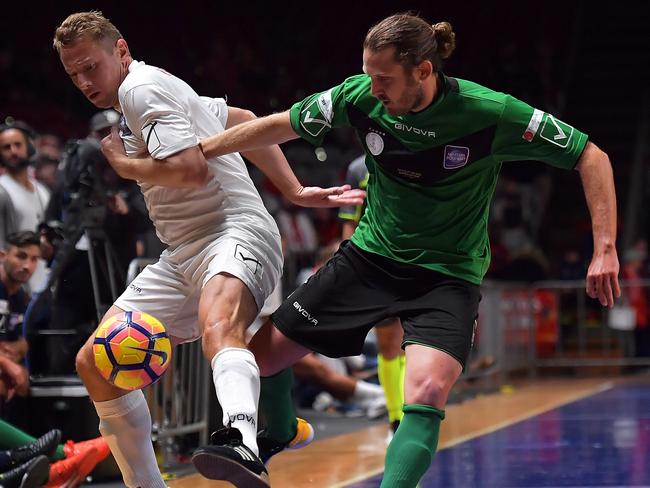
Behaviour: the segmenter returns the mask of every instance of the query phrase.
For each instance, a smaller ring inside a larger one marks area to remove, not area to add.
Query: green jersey
[[[328,131],[338,127],[354,127],[365,151],[365,162],[368,168],[367,207],[351,240],[360,248],[401,262],[423,267],[479,284],[489,266],[490,252],[487,230],[490,204],[502,162],[512,160],[539,160],[564,169],[573,168],[587,143],[587,136],[566,123],[511,96],[488,89],[475,83],[439,74],[439,92],[430,106],[419,112],[396,116],[390,115],[379,100],[372,96],[369,75],[353,76],[334,88],[308,97],[290,108],[291,123],[297,134],[314,144],[320,144]]]

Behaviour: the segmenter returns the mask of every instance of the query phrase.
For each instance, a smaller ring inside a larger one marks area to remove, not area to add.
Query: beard
[[[19,158],[8,160],[4,158],[0,158],[1,165],[5,167],[8,171],[14,173],[19,172],[23,170],[29,166],[30,160],[27,158]]]
[[[424,98],[424,92],[421,84],[413,81],[413,83],[409,83],[405,92],[396,102],[394,108],[385,107],[389,113],[394,116],[403,115],[410,112],[415,108],[421,105]]]

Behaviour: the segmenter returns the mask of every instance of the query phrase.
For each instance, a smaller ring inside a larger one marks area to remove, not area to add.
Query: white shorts
[[[279,236],[267,239],[260,237],[231,232],[218,237],[211,237],[180,245],[172,250],[165,250],[157,263],[147,266],[133,281],[114,304],[124,310],[144,312],[154,316],[166,326],[168,334],[182,342],[194,341],[201,336],[198,320],[198,308],[201,290],[212,277],[220,273],[228,273],[240,279],[253,294],[259,310],[276,286],[281,276],[283,261]]]

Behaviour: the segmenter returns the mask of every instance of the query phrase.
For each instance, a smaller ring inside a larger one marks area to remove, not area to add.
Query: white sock
[[[225,348],[215,355],[211,362],[216,393],[223,412],[223,424],[238,429],[242,436],[243,443],[256,454],[258,454],[257,437],[257,425],[258,415],[257,410],[260,393],[260,375],[254,356],[249,350],[240,348]]]
[[[383,390],[381,386],[361,380],[357,380],[354,391],[350,399],[354,401],[360,401],[365,400],[370,398],[374,398],[383,396]]]
[[[144,395],[139,389],[116,399],[100,402],[94,402],[100,420],[99,429],[102,435],[106,440],[123,476],[125,486],[132,488],[162,488],[166,487],[159,470],[151,439],[151,416]]]

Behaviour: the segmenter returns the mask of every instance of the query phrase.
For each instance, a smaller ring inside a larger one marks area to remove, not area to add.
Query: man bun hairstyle
[[[427,59],[431,62],[436,72],[440,70],[444,60],[450,57],[456,46],[455,34],[450,23],[445,21],[437,23],[433,25],[418,15],[409,12],[395,14],[382,20],[369,29],[363,44],[364,49],[376,51],[391,47],[395,47],[395,60],[407,69],[413,68]]]
[[[456,45],[456,40],[455,42],[456,35],[453,30],[452,26],[448,21],[444,21],[432,25],[434,36],[437,46],[437,52],[440,59],[444,60],[449,58],[455,49]]]

